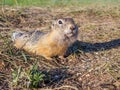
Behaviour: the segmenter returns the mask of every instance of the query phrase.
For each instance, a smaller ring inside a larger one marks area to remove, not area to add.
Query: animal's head
[[[64,36],[68,37],[68,38],[77,36],[78,32],[78,28],[73,19],[71,18],[61,18],[63,19],[58,19],[53,22],[52,27],[53,30],[59,30],[57,31],[61,33],[59,34],[64,34]]]

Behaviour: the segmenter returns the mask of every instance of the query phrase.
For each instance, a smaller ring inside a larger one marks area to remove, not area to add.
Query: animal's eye
[[[59,24],[63,24],[63,23],[60,19],[58,22]]]

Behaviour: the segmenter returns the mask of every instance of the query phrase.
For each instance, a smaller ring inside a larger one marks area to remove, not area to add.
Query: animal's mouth
[[[74,33],[71,32],[71,33],[66,34],[70,37],[74,36]]]
[[[68,37],[68,38],[76,36],[75,35],[75,33],[71,32],[64,35]]]
[[[69,37],[74,37],[76,35],[77,31],[77,27],[75,26],[71,26],[69,30],[68,31],[67,33],[66,31],[66,35]]]

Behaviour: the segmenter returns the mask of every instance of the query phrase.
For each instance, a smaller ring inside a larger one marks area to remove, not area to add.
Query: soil
[[[13,77],[12,79],[12,74],[13,70],[18,70],[19,67],[22,67],[25,71],[29,70],[32,65],[37,64],[40,70],[44,72],[48,72],[51,78],[43,84],[38,86],[37,89],[47,89],[47,88],[51,90],[120,90],[120,11],[115,11],[111,9],[105,11],[104,8],[101,10],[92,9],[76,10],[68,10],[67,12],[67,9],[64,11],[61,9],[37,8],[39,7],[25,8],[14,8],[5,7],[7,8],[3,8],[0,12],[0,90],[22,90],[26,89],[25,83],[27,82],[24,78],[20,79],[18,85],[16,86],[11,84]],[[51,61],[47,60],[41,56],[37,56],[29,54],[26,52],[22,50],[18,50],[13,46],[13,42],[11,40],[11,35],[14,31],[19,30],[34,30],[49,31],[53,19],[57,18],[61,18],[64,17],[69,17],[74,19],[77,24],[79,28],[79,32],[78,41],[71,47],[70,48],[71,53],[68,57],[63,60],[58,58],[55,58]]]

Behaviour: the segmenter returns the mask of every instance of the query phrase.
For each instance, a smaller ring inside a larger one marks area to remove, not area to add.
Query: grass
[[[1,0],[1,4],[5,5],[14,6],[44,6],[42,7],[47,6],[64,6],[77,5],[81,6],[82,5],[88,5],[93,3],[97,3],[101,4],[102,2],[102,4],[109,3],[113,3],[111,4],[116,3],[120,3],[120,1],[118,0],[34,0],[36,1],[32,0]]]
[[[12,84],[13,86],[17,86],[18,85],[21,78],[23,78],[27,80],[26,84],[27,83],[28,84],[24,87],[31,88],[36,88],[40,86],[40,81],[42,83],[45,77],[47,80],[47,75],[43,74],[42,72],[38,71],[38,66],[37,65],[33,65],[28,71],[23,70],[23,68],[19,67],[17,71],[16,70],[12,70]]]
[[[76,0],[76,2],[73,0],[47,0],[37,0],[34,2],[31,0],[20,0],[17,1],[13,0],[3,0],[5,1],[3,9],[4,11],[0,11],[0,89],[7,90],[11,89],[12,90],[17,89],[26,90],[33,89],[38,90],[36,89],[63,90],[61,89],[70,90],[104,90],[102,89],[115,90],[120,89],[120,31],[120,13],[119,0],[90,0]],[[20,30],[28,30],[41,29],[42,27],[47,28],[51,25],[51,21],[53,20],[53,17],[68,17],[68,16],[73,18],[79,27],[79,32],[78,41],[70,49],[73,53],[64,60],[59,59],[55,58],[51,61],[47,60],[40,56],[31,55],[26,52],[22,50],[18,50],[13,46],[13,42],[11,42],[11,35],[13,31]],[[49,6],[53,6],[57,5],[56,9],[53,7],[48,9],[42,8],[42,9],[32,7],[32,8],[26,7],[28,8],[17,8],[12,6],[44,6],[42,7]],[[57,7],[62,5],[68,5],[65,7],[63,12],[63,7],[61,8]],[[95,5],[99,2],[101,7]],[[109,4],[112,2],[116,2],[118,4]],[[73,4],[79,3],[79,7]],[[69,7],[69,5],[73,5],[72,8]]]

